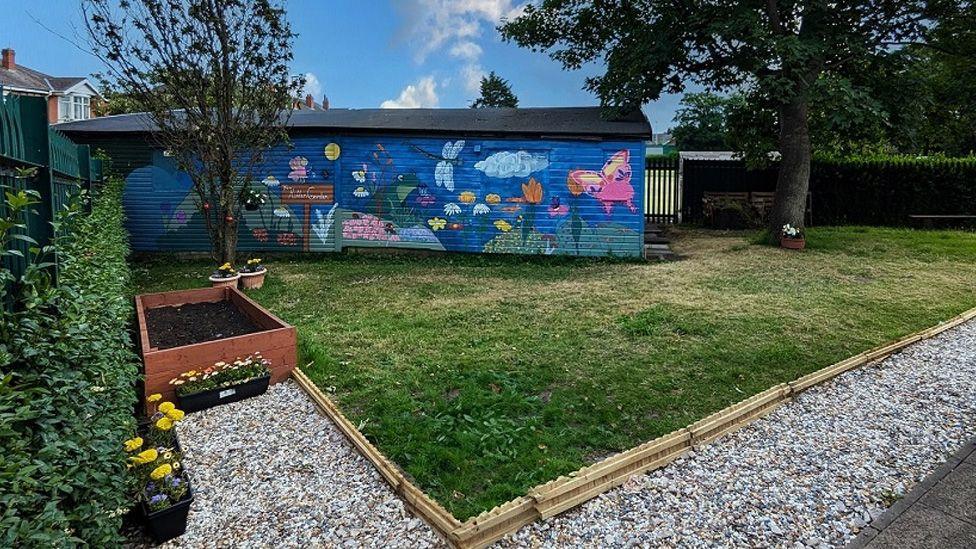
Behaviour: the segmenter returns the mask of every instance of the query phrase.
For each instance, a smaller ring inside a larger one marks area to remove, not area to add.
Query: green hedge
[[[902,226],[913,223],[908,215],[976,215],[976,158],[925,158],[889,157],[890,158],[842,159],[817,158],[812,164],[811,183],[813,216],[816,225],[839,225],[848,224]]]
[[[47,283],[42,270],[29,271],[21,285],[5,274],[8,306],[4,312],[0,336],[0,474],[0,546],[67,546],[85,544],[96,547],[121,545],[119,529],[129,498],[125,491],[126,469],[120,443],[133,431],[134,387],[138,372],[128,328],[132,314],[129,292],[130,274],[125,260],[128,252],[121,205],[122,181],[114,180],[105,185],[94,198],[90,215],[76,202],[59,220],[57,248],[60,268],[57,288]]]

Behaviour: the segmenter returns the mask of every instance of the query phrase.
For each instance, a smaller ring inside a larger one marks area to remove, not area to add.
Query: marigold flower
[[[142,447],[143,443],[143,439],[140,437],[136,437],[125,441],[124,445],[127,452],[131,452],[137,450]]]
[[[167,417],[163,417],[156,421],[155,426],[159,429],[163,431],[167,431],[173,428],[173,421]]]
[[[175,409],[175,405],[171,402],[167,401],[162,403],[158,406],[158,411],[165,414],[174,409]]]
[[[161,400],[162,396],[161,394],[157,393],[150,395],[147,397],[147,401],[150,402],[156,402],[160,400]]]
[[[172,421],[177,422],[183,419],[185,414],[184,411],[177,409],[173,409],[166,413],[166,417]]]
[[[169,464],[162,464],[156,468],[150,473],[150,477],[154,480],[159,480],[172,473],[172,466]]]
[[[151,448],[138,453],[131,459],[134,463],[141,464],[150,463],[154,461],[158,458],[158,452],[155,448]]]

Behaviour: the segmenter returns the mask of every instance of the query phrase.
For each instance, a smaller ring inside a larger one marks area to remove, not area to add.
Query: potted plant
[[[266,203],[267,199],[264,193],[249,187],[244,193],[243,204],[246,210],[251,211],[255,211],[257,210]]]
[[[805,248],[805,238],[802,230],[789,224],[787,224],[782,227],[780,238],[780,244],[782,248],[797,250],[801,250]]]
[[[209,278],[212,284],[212,287],[236,287],[239,279],[240,279],[240,274],[235,270],[233,268],[230,263],[225,263],[216,269]]]
[[[193,493],[189,478],[182,464],[182,452],[175,437],[173,426],[184,418],[184,412],[178,409],[170,402],[162,402],[143,428],[142,436],[136,436],[124,442],[130,476],[148,532],[157,543],[162,543],[185,533],[189,508],[193,500]],[[154,402],[159,400],[158,395],[153,395],[149,398]]]
[[[178,377],[172,379],[169,383],[174,386],[180,408],[188,413],[207,409],[224,403],[235,402],[265,393],[270,383],[270,361],[261,357],[260,352],[243,359],[237,359],[233,363],[219,362],[201,371],[193,370],[181,373]]]
[[[258,289],[262,287],[264,282],[267,271],[266,267],[261,262],[261,258],[252,258],[247,261],[246,266],[240,270],[242,288],[247,289]]]

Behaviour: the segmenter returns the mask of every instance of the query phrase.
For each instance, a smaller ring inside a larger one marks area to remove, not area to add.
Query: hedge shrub
[[[37,546],[54,547],[86,544],[96,547],[121,545],[119,530],[129,498],[125,491],[126,469],[120,443],[133,431],[134,385],[138,372],[129,332],[132,309],[129,297],[130,274],[125,260],[128,252],[121,207],[122,181],[112,180],[97,193],[88,215],[77,200],[60,217],[56,244],[60,266],[58,287],[48,284],[42,270],[27,271],[22,284],[5,285],[18,289],[6,298],[14,305],[5,309],[0,326],[0,493],[0,546]]]

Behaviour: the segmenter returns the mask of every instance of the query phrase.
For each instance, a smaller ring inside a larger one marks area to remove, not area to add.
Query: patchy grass
[[[524,493],[530,487],[683,426],[743,398],[944,319],[976,305],[976,234],[960,232],[853,228],[813,229],[808,234],[809,249],[799,253],[749,243],[749,236],[692,231],[679,233],[674,248],[686,259],[671,263],[636,263],[480,256],[400,257],[335,256],[273,259],[267,284],[254,298],[297,327],[309,377],[333,395],[371,440],[459,518],[464,519]],[[135,265],[142,292],[205,285],[209,267],[206,263],[154,260]]]

